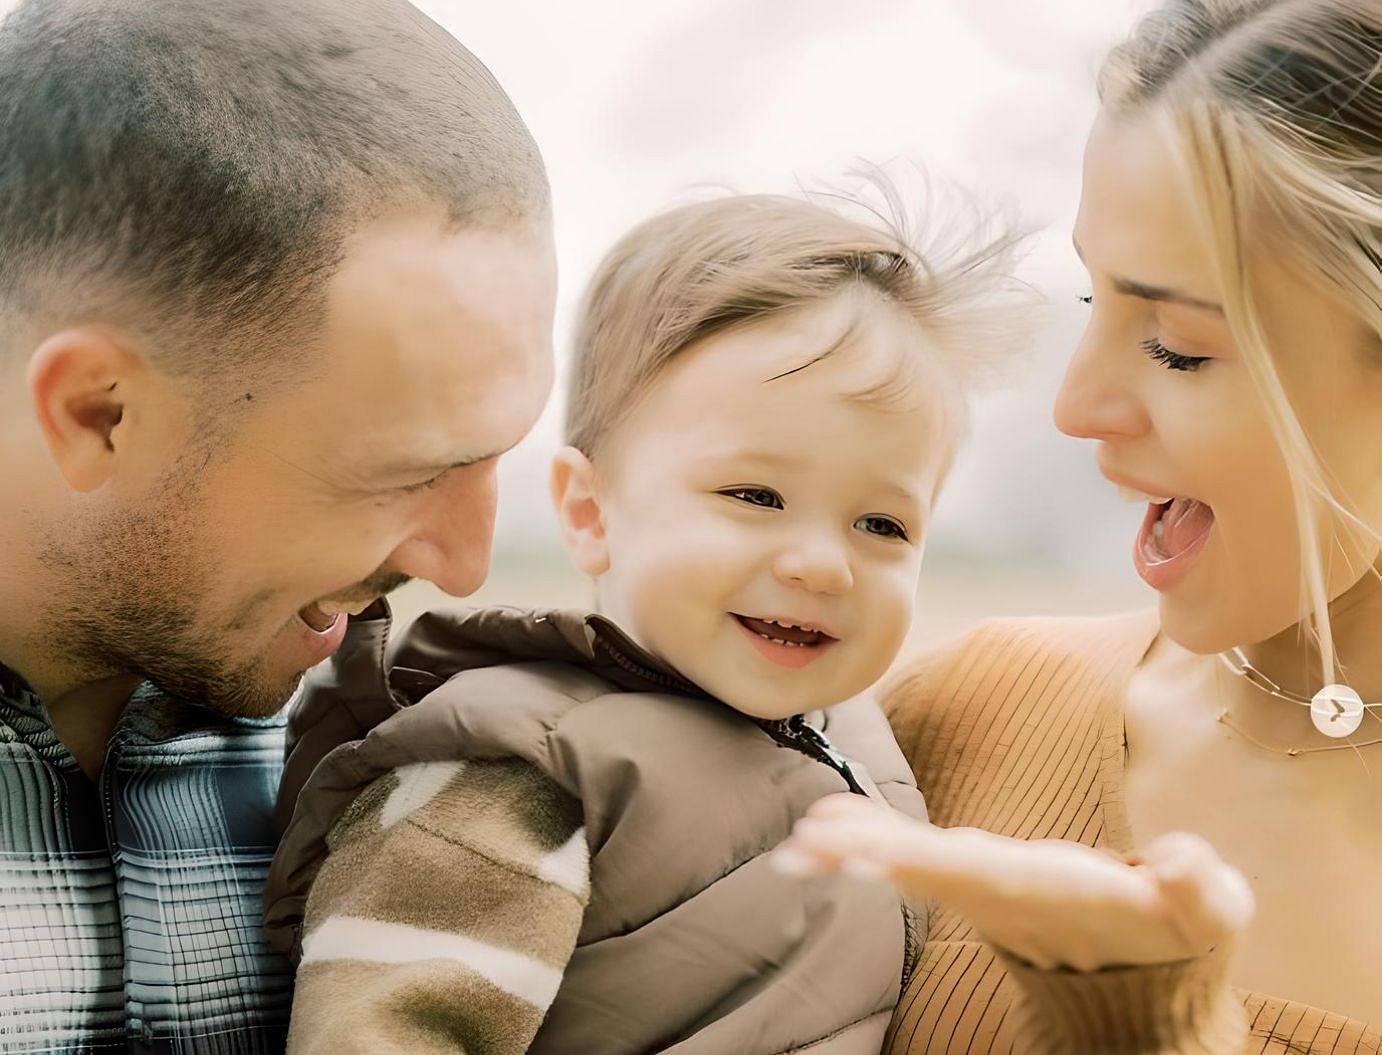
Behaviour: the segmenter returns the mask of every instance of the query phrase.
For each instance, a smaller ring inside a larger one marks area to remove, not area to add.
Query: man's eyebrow
[[[1129,279],[1115,276],[1113,280],[1114,287],[1119,293],[1154,302],[1168,303],[1204,311],[1223,317],[1224,309],[1220,304],[1192,296],[1171,288],[1152,286]],[[1072,245],[1079,259],[1084,262],[1084,255],[1078,241],[1072,237]]]

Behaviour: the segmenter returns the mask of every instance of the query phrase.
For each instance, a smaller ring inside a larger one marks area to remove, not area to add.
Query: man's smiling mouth
[[[364,611],[374,602],[375,598],[362,601],[347,602],[323,600],[307,605],[297,611],[298,617],[310,628],[316,632],[322,633],[332,628],[342,615],[349,616]]]

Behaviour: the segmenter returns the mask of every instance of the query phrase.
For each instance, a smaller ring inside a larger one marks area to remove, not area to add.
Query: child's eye
[[[867,533],[888,538],[896,538],[903,541],[908,541],[908,535],[905,528],[897,521],[890,517],[879,515],[871,515],[860,518],[854,526]]]
[[[744,503],[762,508],[781,509],[785,508],[783,501],[778,494],[770,489],[754,487],[742,487],[722,490],[717,493]]]
[[[1205,363],[1209,361],[1209,357],[1194,357],[1181,355],[1167,348],[1156,337],[1142,342],[1142,347],[1145,353],[1154,360],[1163,363],[1171,370],[1195,372]]]

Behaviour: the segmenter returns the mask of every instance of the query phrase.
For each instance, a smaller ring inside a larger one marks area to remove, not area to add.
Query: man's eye
[[[415,493],[430,489],[438,485],[442,480],[446,474],[442,473],[434,477],[418,483],[401,486],[398,490],[404,493]]]
[[[873,515],[860,518],[854,525],[864,532],[881,537],[898,539],[904,541],[908,541],[909,537],[904,527],[897,521],[890,517],[879,515]]]
[[[777,493],[768,488],[742,487],[723,490],[717,493],[744,503],[764,508],[777,509],[785,509],[783,501]]]

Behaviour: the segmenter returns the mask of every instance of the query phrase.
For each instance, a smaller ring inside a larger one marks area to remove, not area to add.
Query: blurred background
[[[1154,598],[1132,571],[1129,553],[1144,507],[1123,504],[1095,470],[1093,444],[1064,438],[1051,425],[1050,408],[1063,368],[1083,325],[1085,278],[1069,242],[1078,199],[1082,142],[1096,109],[1094,82],[1101,55],[1127,32],[1148,0],[791,0],[585,0],[575,5],[529,0],[482,4],[457,0],[416,0],[419,6],[484,60],[509,92],[544,151],[554,191],[562,288],[556,333],[559,361],[565,357],[576,303],[600,255],[630,226],[655,211],[721,190],[776,193],[843,183],[862,160],[962,187],[1014,211],[1033,232],[1022,273],[1046,298],[1028,350],[998,389],[977,399],[975,429],[941,502],[929,543],[910,650],[955,633],[990,615],[1106,612],[1153,604]],[[500,512],[492,573],[473,603],[589,605],[593,591],[564,558],[546,496],[547,465],[561,432],[556,398],[539,427],[501,466]],[[427,606],[456,603],[423,583],[397,594],[395,609],[406,619]]]

